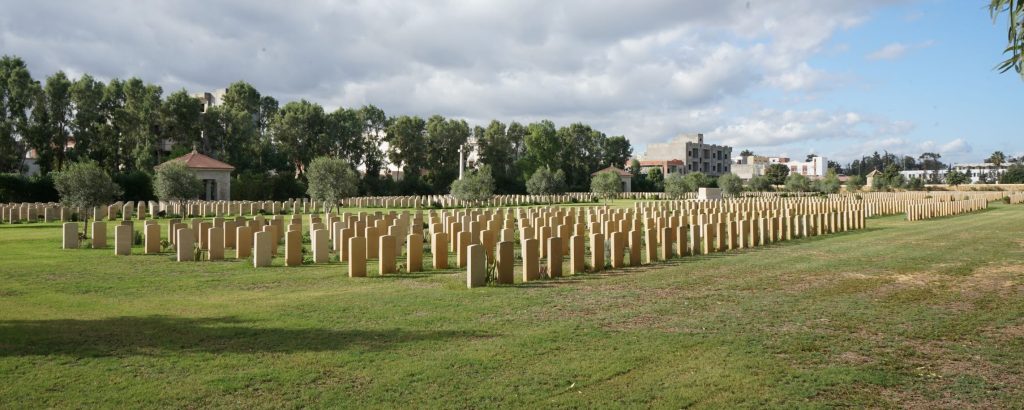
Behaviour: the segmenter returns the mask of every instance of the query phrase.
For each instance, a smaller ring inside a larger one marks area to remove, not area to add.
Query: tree
[[[622,183],[620,177],[613,172],[607,171],[599,173],[592,178],[590,184],[591,188],[591,192],[603,199],[609,199],[614,197],[622,191]]]
[[[819,191],[827,194],[831,194],[839,192],[841,185],[841,183],[835,170],[830,168],[826,173],[825,177],[818,181],[818,187]]]
[[[464,175],[463,178],[455,181],[451,184],[450,192],[456,199],[474,204],[478,204],[491,198],[494,194],[495,186],[490,167],[484,166],[474,171],[471,171]]]
[[[357,195],[358,191],[359,178],[352,166],[344,159],[321,156],[312,159],[306,170],[306,176],[308,183],[307,192],[311,199],[325,203],[327,212],[331,212],[340,200]]]
[[[161,112],[161,124],[165,137],[172,141],[174,145],[187,149],[200,149],[209,154],[210,148],[202,143],[203,128],[203,105],[200,100],[190,95],[184,88],[169,95],[163,102]]]
[[[421,173],[427,166],[427,143],[425,138],[426,122],[418,116],[402,116],[392,119],[387,128],[388,160],[403,172],[403,182],[415,191],[419,183]]]
[[[787,191],[792,192],[808,192],[812,190],[811,184],[809,180],[806,176],[798,174],[792,174],[787,177],[785,181],[785,187]]]
[[[682,195],[688,192],[692,192],[688,185],[686,178],[681,173],[671,173],[664,179],[664,192],[671,198],[676,199],[682,197]]]
[[[71,90],[72,84],[63,71],[59,71],[53,75],[47,78],[45,86],[38,94],[32,112],[32,128],[30,140],[30,145],[37,152],[39,166],[44,172],[61,170],[66,159],[67,147],[71,134],[71,126],[74,116],[72,105]]]
[[[861,190],[864,185],[864,179],[859,175],[854,175],[849,177],[847,181],[846,188],[847,186],[847,192],[856,192]]]
[[[434,192],[440,192],[451,185],[459,176],[459,148],[464,146],[464,152],[468,157],[469,149],[466,145],[471,133],[469,126],[464,120],[446,119],[439,115],[434,115],[427,120],[426,127],[426,162],[429,170],[426,179]],[[489,170],[495,169],[488,165]],[[493,179],[493,173],[488,176]]]
[[[928,171],[930,170],[933,171],[930,180],[931,178],[934,182],[937,178],[938,170],[942,168],[943,164],[938,160],[941,158],[941,154],[936,153],[932,152],[925,152],[920,155],[919,159],[921,162],[921,166],[923,170]]]
[[[154,192],[159,199],[165,201],[176,201],[189,200],[199,198],[202,193],[203,187],[202,183],[197,177],[195,173],[182,162],[174,161],[160,165],[156,169],[156,174],[153,183]]]
[[[54,187],[59,194],[61,203],[67,206],[80,208],[85,214],[82,219],[88,224],[88,218],[91,208],[105,205],[112,201],[122,193],[121,189],[101,167],[92,162],[69,163],[63,170],[55,173],[53,177]]]
[[[613,166],[621,168],[632,155],[633,151],[629,140],[624,136],[613,136],[603,140],[601,167]]]
[[[0,57],[0,172],[21,172],[27,146],[26,141],[30,128],[29,114],[34,104],[38,86],[32,77],[24,61],[17,57],[6,56]]]
[[[648,170],[646,177],[646,181],[651,192],[662,192],[664,189],[664,182],[665,178],[661,168],[656,167]]]
[[[780,164],[770,164],[765,170],[764,176],[767,178],[772,185],[783,185],[790,171],[786,165]]]
[[[527,192],[532,195],[546,195],[559,194],[565,192],[565,176],[562,170],[551,172],[550,168],[545,166],[536,170],[526,183]]]
[[[292,164],[296,175],[301,174],[306,166],[313,157],[326,154],[329,149],[325,141],[325,114],[323,108],[319,104],[311,102],[304,100],[290,102],[284,105],[271,122],[270,129],[282,152]]]
[[[74,148],[70,151],[69,160],[77,160],[89,157],[93,146],[98,140],[105,121],[102,110],[102,102],[105,85],[101,82],[96,80],[87,73],[71,84],[71,100],[74,116],[70,125],[70,131],[75,140]]]
[[[751,179],[748,182],[748,186],[752,191],[761,192],[769,192],[773,190],[772,184],[768,178],[762,175],[751,177]]]
[[[946,175],[946,182],[948,185],[955,186],[962,184],[969,183],[970,179],[966,174],[956,170],[950,170]]]
[[[904,188],[910,191],[919,191],[924,190],[925,186],[924,182],[922,178],[914,177],[910,177],[907,181]]]
[[[741,178],[732,173],[723,173],[717,180],[718,187],[727,195],[732,196],[737,196],[743,191],[743,182]]]
[[[996,66],[996,69],[1003,73],[1012,69],[1022,76],[1024,76],[1024,1],[1018,0],[991,0],[989,7],[990,14],[995,24],[1000,15],[1006,12],[1008,23],[1008,45],[1004,51],[1004,55],[1009,54],[1009,57]]]
[[[752,151],[748,149],[744,149],[744,150],[740,152],[740,157],[754,156],[755,155]]]
[[[381,149],[388,121],[385,112],[381,109],[373,105],[365,105],[358,110],[359,121],[363,126],[363,163],[365,170],[362,186],[362,192],[371,195],[380,194],[380,172],[386,165],[385,153]]]
[[[984,162],[991,163],[997,167],[999,167],[1006,162],[1006,158],[1005,154],[1001,151],[994,151]]]
[[[716,181],[702,172],[693,172],[685,175],[684,179],[686,186],[687,192],[694,192],[703,187],[704,188],[713,187]]]
[[[1024,183],[1024,165],[1020,164],[1015,164],[1010,166],[1000,177],[999,182],[1005,184],[1019,184]]]

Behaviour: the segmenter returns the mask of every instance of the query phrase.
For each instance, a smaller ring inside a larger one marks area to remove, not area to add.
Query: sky
[[[491,120],[530,122],[548,118],[560,126],[582,121],[610,135],[625,135],[641,155],[648,143],[665,141],[681,133],[703,133],[706,141],[766,155],[802,158],[811,152],[843,163],[878,150],[918,157],[923,151],[939,152],[945,162],[980,162],[996,149],[1015,156],[1024,155],[1024,141],[1016,126],[1024,82],[1018,74],[995,72],[1006,44],[1006,21],[992,22],[984,0],[719,0],[545,1],[541,0],[419,1],[96,1],[57,2],[5,0],[0,19],[0,53],[22,57],[38,81],[61,69],[74,78],[86,73],[103,80],[136,76],[162,86],[166,94],[183,88],[191,92],[210,91],[243,79],[283,103],[304,98],[331,109],[375,104],[391,115],[445,115],[483,126]]]

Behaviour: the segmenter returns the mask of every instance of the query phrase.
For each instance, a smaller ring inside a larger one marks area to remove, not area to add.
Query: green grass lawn
[[[997,205],[982,213],[910,223],[895,217],[870,219],[866,230],[793,241],[758,249],[677,260],[660,265],[511,286],[466,290],[464,275],[457,271],[349,279],[343,264],[253,269],[248,261],[173,263],[168,255],[115,257],[112,250],[61,250],[58,224],[0,225],[0,407],[388,407],[716,407],[1023,407],[1024,395],[1024,206]]]

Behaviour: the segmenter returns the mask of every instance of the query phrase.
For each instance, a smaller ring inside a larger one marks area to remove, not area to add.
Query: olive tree
[[[79,162],[68,164],[62,171],[53,173],[54,186],[60,197],[60,202],[66,206],[79,208],[84,212],[83,220],[87,226],[91,208],[106,205],[122,194],[122,190],[100,166],[93,162]]]
[[[452,183],[450,189],[451,195],[455,197],[456,199],[474,204],[478,204],[489,199],[493,196],[495,189],[495,182],[492,176],[491,168],[485,165],[475,171],[472,171]]]
[[[850,177],[847,181],[846,186],[847,192],[857,192],[861,190],[865,184],[863,177],[859,175],[855,175]]]
[[[767,177],[759,175],[751,178],[748,182],[749,190],[760,192],[767,192],[772,191],[773,187],[771,181]]]
[[[798,174],[792,174],[786,177],[785,183],[785,187],[787,191],[794,192],[808,192],[812,190],[810,180],[806,176]]]
[[[679,173],[671,173],[665,178],[664,183],[665,186],[664,191],[669,197],[674,199],[679,198],[684,194],[691,191],[685,177]]]
[[[732,173],[724,173],[718,178],[717,183],[722,192],[730,196],[737,196],[743,191],[743,182],[741,178]]]
[[[565,192],[565,173],[560,169],[552,173],[549,167],[545,166],[537,169],[526,183],[527,192],[532,195],[544,195],[559,194]]]
[[[156,173],[153,184],[154,192],[159,199],[165,201],[178,201],[198,198],[202,193],[202,183],[198,178],[195,173],[182,162],[173,161],[161,165],[156,168]]]
[[[324,203],[327,212],[331,212],[340,200],[357,195],[359,180],[357,174],[348,162],[342,159],[322,156],[314,158],[306,168],[305,173],[307,180],[307,193],[312,200]]]
[[[829,169],[826,174],[824,178],[818,181],[818,190],[823,193],[830,194],[839,192],[841,185],[841,183],[834,169]]]
[[[603,199],[609,199],[615,196],[622,191],[622,183],[619,176],[612,172],[600,172],[591,179],[591,191]]]

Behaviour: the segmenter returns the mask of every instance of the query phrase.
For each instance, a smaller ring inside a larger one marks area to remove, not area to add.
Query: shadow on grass
[[[352,350],[379,351],[396,347],[401,344],[428,341],[450,341],[456,339],[486,338],[494,335],[471,331],[407,330],[399,329],[365,330],[292,329],[256,327],[251,323],[231,317],[205,318],[196,319],[164,316],[131,316],[92,320],[59,319],[51,320],[0,321],[0,357],[46,355],[65,355],[79,357],[131,356],[152,356],[179,353],[280,353]]]

